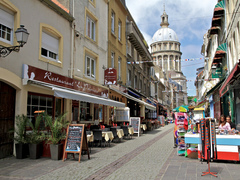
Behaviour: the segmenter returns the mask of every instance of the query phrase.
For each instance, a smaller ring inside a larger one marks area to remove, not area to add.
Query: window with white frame
[[[111,67],[114,68],[115,54],[114,52],[111,52]]]
[[[118,25],[118,38],[121,42],[122,34],[122,24],[121,20],[119,20]]]
[[[131,86],[131,70],[128,70],[128,85]]]
[[[112,10],[111,17],[111,31],[114,35],[115,31],[115,14]]]
[[[96,22],[94,20],[87,16],[86,21],[86,35],[93,40],[96,41]]]
[[[121,80],[121,66],[122,60],[120,56],[118,59],[118,80]]]
[[[96,71],[96,60],[88,56],[86,56],[86,61],[85,65],[86,63],[85,72],[86,76],[91,78],[95,79],[96,75],[95,77]]]
[[[41,51],[41,55],[48,59],[56,61],[58,61],[59,44],[59,39],[45,32],[42,32],[42,41],[41,46],[42,44]]]
[[[14,16],[13,12],[10,11],[2,7],[0,7],[0,40],[6,43],[13,44],[13,37],[14,21]]]

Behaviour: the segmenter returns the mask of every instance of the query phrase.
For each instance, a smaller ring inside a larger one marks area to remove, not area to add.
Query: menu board
[[[82,134],[83,127],[81,126],[69,126],[69,129],[67,138],[66,151],[80,151],[81,144]]]
[[[130,126],[131,124],[134,130],[134,133],[138,133],[138,137],[139,137],[140,131],[140,117],[130,117]]]
[[[87,141],[86,133],[84,130],[84,124],[70,124],[67,129],[67,131],[65,143],[63,158],[63,162],[65,159],[66,156],[67,158],[67,153],[79,153],[79,161],[80,163],[81,154],[82,150],[83,150],[87,151],[88,155],[88,159],[90,159],[90,158]]]

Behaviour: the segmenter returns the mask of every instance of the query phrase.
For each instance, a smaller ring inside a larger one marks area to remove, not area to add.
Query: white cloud
[[[168,13],[170,28],[176,32],[178,37],[181,44],[182,58],[195,58],[202,57],[200,53],[203,40],[203,36],[211,26],[211,21],[213,14],[214,7],[217,3],[217,0],[203,0],[199,1],[195,0],[148,0],[126,0],[126,3],[129,10],[148,44],[150,45],[152,42],[152,37],[156,31],[160,28],[161,18],[162,13],[163,15],[163,4],[165,1],[165,8],[167,15]],[[196,68],[187,68],[183,68],[183,72],[188,79],[192,79],[195,74]],[[188,73],[192,69],[193,73]],[[198,66],[202,66],[201,64]]]

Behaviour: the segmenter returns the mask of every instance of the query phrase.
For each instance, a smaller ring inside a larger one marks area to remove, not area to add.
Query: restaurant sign
[[[117,73],[116,69],[112,68],[109,68],[105,70],[104,73],[104,81],[105,85],[116,85],[117,83]]]
[[[25,83],[30,80],[35,81],[52,84],[52,85],[56,85],[61,87],[68,88],[90,94],[96,95],[107,98],[108,96],[108,89],[107,89],[90,84],[83,81],[76,80],[72,78],[68,78],[68,77],[45,70],[34,67],[29,65],[23,64],[23,79]]]

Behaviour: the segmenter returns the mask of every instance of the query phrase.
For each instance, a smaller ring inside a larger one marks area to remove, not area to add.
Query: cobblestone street
[[[28,159],[15,159],[15,157],[7,158],[0,160],[0,180],[11,179],[37,179],[41,180],[52,179],[86,179],[90,180],[95,179],[119,180],[126,179],[138,180],[153,179],[164,179],[168,180],[175,179],[187,179],[217,179],[214,177],[209,175],[202,177],[201,175],[203,171],[207,171],[207,163],[205,162],[201,163],[199,160],[186,158],[182,156],[177,156],[177,150],[173,148],[173,136],[172,132],[173,128],[173,124],[171,124],[152,131],[148,131],[139,137],[136,136],[129,140],[123,140],[119,143],[111,143],[111,147],[99,148],[92,148],[91,157],[90,161],[87,159],[87,155],[82,155],[80,164],[77,159],[77,156],[75,160],[70,156],[65,162],[59,161],[54,161],[47,158],[41,158],[36,160]],[[218,173],[218,179],[239,179],[240,172],[236,170],[240,167],[238,163],[228,162],[217,162],[211,163],[211,171],[214,171]]]

